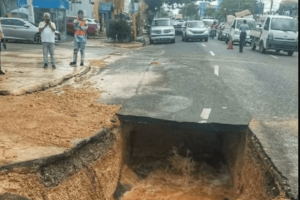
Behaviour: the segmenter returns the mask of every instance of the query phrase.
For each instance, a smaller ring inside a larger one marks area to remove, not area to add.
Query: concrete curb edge
[[[83,68],[78,72],[74,72],[74,73],[63,76],[63,77],[56,80],[51,81],[42,83],[35,86],[29,86],[25,87],[15,90],[0,90],[0,95],[12,95],[17,96],[35,92],[47,89],[51,87],[54,87],[61,84],[66,81],[76,76],[81,76],[87,73],[91,70],[91,65],[92,64],[88,63],[88,66]]]

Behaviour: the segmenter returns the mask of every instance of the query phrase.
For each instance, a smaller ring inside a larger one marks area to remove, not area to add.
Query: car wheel
[[[37,44],[41,44],[41,36],[38,32],[38,34],[36,34],[34,40]]]
[[[295,51],[288,51],[288,56],[292,56],[294,52]]]
[[[251,44],[251,48],[254,52],[256,49],[256,45],[254,41],[254,39],[252,39]]]
[[[206,37],[205,42],[208,42],[208,38],[207,39]]]
[[[151,38],[150,40],[150,44],[154,44],[154,42]]]
[[[184,41],[184,37],[182,35],[182,41]]]
[[[282,50],[276,50],[276,53],[278,53]]]
[[[175,38],[171,40],[171,43],[175,43]]]
[[[260,45],[259,49],[260,53],[265,53],[266,51],[264,47],[263,42],[261,42]]]

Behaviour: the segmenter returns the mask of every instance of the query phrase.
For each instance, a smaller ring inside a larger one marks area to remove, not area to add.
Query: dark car
[[[74,20],[78,17],[74,16],[67,16],[67,33],[69,34],[73,34],[75,33],[74,24]],[[87,32],[87,36],[94,35],[95,35],[99,32],[97,23],[89,23],[88,26]]]

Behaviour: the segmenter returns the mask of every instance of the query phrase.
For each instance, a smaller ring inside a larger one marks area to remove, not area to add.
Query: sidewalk
[[[1,56],[2,62],[2,69],[7,74],[0,77],[0,95],[20,95],[46,89],[60,84],[64,81],[69,79],[75,76],[86,73],[91,69],[90,65],[87,61],[84,67],[76,66],[78,67],[72,67],[68,65],[71,60],[70,51],[62,50],[58,49],[55,51],[56,57],[56,69],[52,69],[49,57],[48,69],[43,69],[43,57],[41,47],[37,45],[33,48],[37,49],[31,49],[26,53],[21,51],[19,52],[2,52]],[[18,46],[27,47],[22,44]]]

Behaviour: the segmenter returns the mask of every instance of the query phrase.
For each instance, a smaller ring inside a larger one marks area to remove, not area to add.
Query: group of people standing
[[[55,35],[56,27],[55,23],[51,22],[49,13],[44,13],[44,21],[39,24],[39,30],[41,33],[41,38],[43,50],[43,56],[44,68],[48,68],[48,54],[50,53],[52,69],[56,69],[55,60]],[[74,38],[74,44],[73,59],[70,63],[71,66],[77,66],[77,59],[78,51],[80,51],[81,57],[80,66],[84,66],[85,51],[85,47],[87,38],[86,32],[88,28],[88,21],[84,18],[84,14],[82,10],[79,10],[77,19],[74,20],[74,27],[75,31]],[[0,40],[1,38],[0,47],[0,60],[1,58],[1,43],[3,43],[3,47],[6,48],[6,45],[3,31],[1,27],[1,20],[0,22]],[[1,69],[1,59],[0,62],[0,76],[5,74]]]

